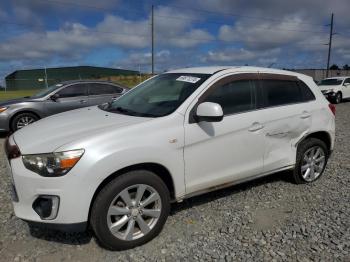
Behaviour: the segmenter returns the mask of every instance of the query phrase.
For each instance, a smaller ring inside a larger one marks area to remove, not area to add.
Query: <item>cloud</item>
[[[261,51],[249,50],[244,48],[236,49],[228,48],[230,49],[226,49],[217,51],[209,51],[205,56],[201,57],[201,61],[204,63],[236,64],[249,63],[249,64],[260,65],[269,64],[277,61],[277,57],[280,53],[282,51],[278,48],[266,51]]]
[[[165,45],[183,48],[193,47],[204,43],[208,43],[216,38],[206,30],[197,28],[193,28],[193,21],[202,19],[198,14],[185,10],[180,13],[176,10],[172,8],[159,6],[155,12],[155,33],[157,42],[161,45]]]
[[[0,55],[2,59],[9,60],[41,59],[62,56],[80,57],[95,48],[100,47],[113,46],[114,48],[131,49],[142,49],[150,46],[151,42],[151,29],[149,25],[150,18],[135,20],[129,20],[118,16],[110,15],[106,15],[103,20],[91,28],[80,23],[67,22],[57,30],[27,32],[0,43]],[[178,19],[174,21],[165,20],[156,24],[156,42],[158,47],[165,46],[184,48],[191,47],[207,42],[215,38],[206,31],[202,29],[195,29],[191,28],[191,15],[183,13],[181,17],[185,19]],[[157,18],[161,19],[172,13],[172,9],[160,7],[156,11]],[[24,12],[23,18],[27,16],[30,17],[31,13],[26,14],[26,9],[17,9]]]
[[[251,48],[260,49],[267,49],[279,47],[286,45],[293,45],[307,38],[312,34],[317,35],[318,38],[327,39],[327,32],[313,29],[311,25],[305,26],[302,19],[297,16],[288,16],[277,24],[271,21],[263,21],[257,24],[256,22],[249,19],[242,19],[238,21],[232,26],[226,25],[221,26],[219,30],[219,39],[226,41],[235,41],[240,42]]]
[[[221,0],[178,0],[171,2],[175,6],[155,5],[155,32],[156,68],[160,71],[176,67],[218,64],[245,64],[268,65],[275,62],[279,67],[325,67],[328,48],[328,26],[331,12],[335,12],[335,30],[338,34],[334,36],[331,62],[339,64],[350,63],[350,32],[348,27],[350,20],[348,13],[350,6],[349,0],[297,0],[293,1],[259,0],[243,1]],[[14,0],[0,2],[0,19],[6,19],[14,25],[4,25],[0,45],[0,73],[13,68],[32,67],[44,64],[57,66],[62,64],[71,65],[82,63],[90,63],[130,67],[137,69],[138,65],[150,68],[151,55],[149,51],[151,44],[150,10],[148,4],[121,0],[79,0],[73,1]],[[100,52],[104,54],[109,50],[116,51],[117,56],[99,56]],[[29,27],[15,27],[15,23],[21,23]]]
[[[151,63],[151,54],[150,52],[146,52],[140,53],[142,52],[135,52],[137,53],[132,53],[125,59],[117,64],[115,65],[121,66],[119,65],[124,65],[128,67],[143,66],[152,64]],[[161,50],[155,54],[155,59],[157,62],[157,64],[161,63],[161,64],[167,61],[171,55],[170,51],[168,50]]]

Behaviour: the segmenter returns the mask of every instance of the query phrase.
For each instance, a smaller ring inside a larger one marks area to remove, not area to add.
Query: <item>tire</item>
[[[337,92],[337,93],[334,99],[334,104],[338,104],[342,102],[342,93],[341,92]]]
[[[40,119],[39,118],[39,117],[32,113],[20,113],[13,118],[11,122],[11,129],[13,132],[18,130],[29,124],[30,124]]]
[[[329,152],[325,143],[321,140],[314,138],[310,138],[305,140],[300,143],[297,149],[296,162],[295,168],[293,172],[293,179],[296,184],[300,184],[311,183],[315,181],[321,177],[323,173],[327,163],[329,155]],[[323,165],[321,162],[322,154],[324,158]],[[312,157],[312,152],[315,154]],[[319,153],[317,156],[317,151]],[[312,176],[312,171],[314,173]],[[310,171],[307,170],[310,169]]]
[[[98,194],[93,204],[90,217],[90,224],[100,245],[105,248],[113,251],[129,249],[146,243],[158,235],[161,231],[167,219],[170,209],[170,196],[168,188],[158,176],[152,172],[145,170],[137,170],[128,172],[116,178],[107,184]],[[137,201],[138,190],[142,191],[141,188],[145,188],[141,201]],[[146,203],[152,195],[154,199],[158,199],[153,202]],[[126,193],[131,197],[128,201],[124,201]],[[131,199],[132,205],[126,205]],[[113,234],[110,228],[115,228]],[[143,226],[140,226],[139,221],[142,222]],[[137,202],[141,204],[137,208]],[[118,230],[119,225],[124,224]],[[143,224],[142,220],[149,226]],[[153,216],[148,216],[149,212]],[[130,226],[133,230],[128,230]],[[130,235],[126,232],[132,232]]]

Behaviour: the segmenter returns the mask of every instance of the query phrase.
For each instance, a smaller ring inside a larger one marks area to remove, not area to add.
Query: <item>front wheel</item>
[[[297,150],[296,165],[293,174],[294,181],[298,184],[315,182],[323,173],[327,163],[328,157],[329,156],[326,144],[322,141],[318,139],[314,138],[309,138],[308,140],[302,141]]]
[[[337,104],[338,104],[342,102],[342,93],[341,92],[337,92],[337,93],[334,99],[334,103]]]
[[[90,223],[100,245],[111,250],[123,250],[135,247],[143,244],[149,241],[159,234],[168,217],[170,206],[170,201],[169,192],[163,181],[155,174],[149,171],[143,170],[138,171],[132,171],[124,174],[113,180],[103,188],[97,196],[92,208]]]
[[[40,119],[35,115],[32,113],[20,113],[14,117],[11,123],[11,127],[12,131],[16,131]]]

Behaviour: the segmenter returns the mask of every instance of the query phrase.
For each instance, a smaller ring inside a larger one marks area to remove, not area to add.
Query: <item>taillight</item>
[[[332,112],[334,116],[336,112],[336,106],[333,104],[329,104],[329,108]]]
[[[18,145],[10,145],[8,137],[5,142],[5,153],[8,159],[10,160],[21,156],[21,153],[18,147],[16,146]]]

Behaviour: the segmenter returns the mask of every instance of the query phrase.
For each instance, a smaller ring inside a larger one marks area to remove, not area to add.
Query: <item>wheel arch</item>
[[[21,114],[28,113],[35,115],[38,119],[39,119],[43,118],[36,112],[32,110],[28,109],[29,110],[22,110],[18,111],[11,116],[9,122],[9,126],[11,130],[12,128],[13,121],[15,117]]]
[[[316,131],[318,132],[314,132],[307,135],[300,140],[297,145],[298,145],[302,142],[310,138],[316,138],[322,141],[326,144],[328,151],[329,154],[331,151],[332,146],[332,142],[331,135],[326,131]]]
[[[111,181],[121,175],[131,171],[140,170],[145,170],[150,171],[154,173],[163,180],[163,181],[169,190],[170,194],[170,198],[172,202],[176,199],[175,194],[175,188],[173,179],[168,169],[162,165],[161,164],[148,162],[149,163],[140,163],[125,167],[111,174],[104,179],[99,185],[95,191],[92,198],[90,203],[88,219],[90,218],[91,210],[91,209],[96,198],[98,194],[104,187],[106,185]]]

